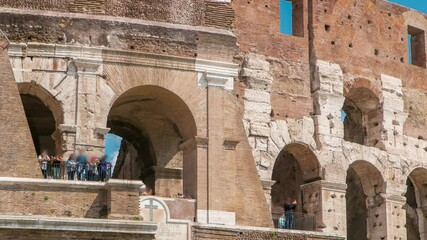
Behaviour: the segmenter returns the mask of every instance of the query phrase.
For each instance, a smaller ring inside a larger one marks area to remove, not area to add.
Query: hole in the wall
[[[196,57],[199,55],[196,53],[193,55]]]
[[[371,20],[367,20],[367,23],[370,24],[373,22]]]
[[[352,19],[352,16],[350,15],[349,14],[347,18],[350,20]]]
[[[130,46],[130,49],[134,50],[136,48],[134,46]]]
[[[326,9],[324,9],[324,12],[327,13],[329,11]]]
[[[402,63],[404,63],[404,58],[402,56],[400,59],[401,64]]]
[[[335,41],[331,41],[331,45],[335,45]]]
[[[387,15],[391,17],[393,15],[391,13],[387,13],[389,14]]]
[[[375,48],[374,53],[377,57],[379,55],[379,51],[380,50],[376,49]]]
[[[325,25],[325,31],[329,32],[330,30],[330,25]]]
[[[388,30],[391,30],[392,29],[390,25],[388,28]]]
[[[349,48],[353,48],[353,44],[351,42],[349,45]]]
[[[423,140],[424,139],[423,136],[418,136],[419,141],[420,140]]]

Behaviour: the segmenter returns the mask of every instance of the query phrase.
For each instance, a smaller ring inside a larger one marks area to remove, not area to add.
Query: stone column
[[[383,108],[384,129],[382,139],[381,139],[386,150],[390,152],[394,152],[399,154],[404,149],[403,128],[406,120],[408,116],[408,113],[404,112],[404,102],[402,88],[402,83],[400,79],[385,75],[381,75],[382,85],[382,91],[384,99]]]
[[[97,124],[96,114],[100,109],[100,104],[106,104],[101,102],[97,95],[97,79],[99,76],[101,61],[92,61],[74,60],[74,65],[76,66],[77,90],[76,92],[77,96],[76,112],[77,116],[76,141],[75,149],[82,148],[90,152],[95,155],[101,155],[104,151],[104,135],[110,130],[103,127],[98,127]]]
[[[316,218],[316,230],[328,233],[338,234],[345,237],[347,232],[346,219],[346,200],[345,196],[347,187],[345,183],[332,182],[320,180],[312,183],[305,184],[301,186],[304,211],[310,214],[314,214]]]
[[[367,239],[387,239],[387,229],[388,231],[387,222],[387,213],[388,215],[387,203],[385,194],[381,193],[374,196],[369,196],[366,198],[367,218],[366,223],[367,221]]]
[[[318,135],[318,146],[325,148],[340,148],[344,137],[344,126],[341,120],[341,112],[345,99],[343,95],[343,73],[339,65],[319,60],[317,60],[316,65],[315,80],[312,86],[313,96],[315,108],[315,114],[314,119],[316,135]]]
[[[418,222],[419,220],[418,227],[419,227],[420,239],[427,239],[427,206],[423,206],[425,207],[417,208],[416,210],[418,217]]]
[[[406,225],[406,212],[404,208],[406,202],[406,198],[400,195],[392,195],[387,197],[386,201],[387,219],[387,239],[406,239],[407,237],[405,225]],[[422,235],[420,239],[425,239]]]
[[[263,188],[265,198],[269,208],[270,213],[271,211],[271,191],[272,187],[276,181],[269,180],[263,179],[261,179],[261,184]]]

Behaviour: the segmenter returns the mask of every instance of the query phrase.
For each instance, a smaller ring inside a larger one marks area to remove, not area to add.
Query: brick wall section
[[[55,240],[59,239],[64,240],[115,240],[119,239],[134,240],[150,240],[154,239],[154,235],[144,234],[115,233],[89,232],[60,231],[29,230],[18,230],[0,229],[0,240],[25,240],[32,239]]]
[[[205,26],[209,26],[213,27],[224,28],[229,29],[234,19],[234,12],[232,8],[231,9],[231,4],[227,4],[215,2],[206,2],[205,5],[206,10],[205,17]]]
[[[298,118],[306,116],[312,111],[312,103],[310,87],[310,82],[308,34],[307,27],[308,19],[307,15],[308,9],[306,0],[302,1],[304,14],[298,18],[304,21],[301,36],[293,36],[280,33],[280,18],[279,1],[236,0],[231,3],[235,16],[233,24],[233,31],[236,35],[240,53],[238,57],[240,59],[249,53],[252,53],[265,56],[271,65],[270,72],[274,77],[271,90],[272,118],[275,119]]]
[[[37,161],[37,158],[26,118],[16,83],[13,74],[11,65],[6,51],[2,47],[0,54],[0,77],[1,81],[0,88],[0,132],[1,136],[0,145],[0,159],[3,163],[0,167],[0,175],[3,177],[7,176],[12,177],[36,177],[41,175]],[[4,40],[0,40],[2,42],[1,46],[4,46]]]
[[[285,240],[324,240],[331,239],[337,240],[341,240],[345,239],[334,236],[317,235],[313,232],[304,232],[306,233],[298,232],[299,233],[293,232],[276,231],[272,229],[268,230],[259,230],[237,229],[223,228],[219,227],[197,226],[192,226],[192,234],[193,240],[201,240],[205,239],[214,240],[250,240],[267,239],[274,240],[278,239]]]
[[[410,11],[406,8],[386,1],[352,0],[334,0],[330,1],[314,0],[313,5],[312,19],[313,43],[313,55],[317,59],[328,61],[339,64],[345,73],[351,76],[365,77],[381,86],[381,73],[401,79],[404,89],[405,111],[409,113],[408,118],[404,126],[404,134],[416,138],[427,139],[427,124],[424,120],[427,116],[427,106],[425,105],[427,88],[425,81],[427,74],[426,69],[408,63],[407,37],[408,31],[408,25],[423,29],[427,29],[426,15]],[[344,78],[344,83],[352,80]]]
[[[25,9],[47,10],[54,11],[80,13],[135,18],[152,21],[166,22],[173,23],[198,26],[203,25],[205,18],[205,0],[182,0],[178,1],[162,0],[134,1],[136,0],[24,0],[20,1],[6,0],[0,0],[0,6],[5,7]],[[218,11],[216,15],[222,16],[223,8],[218,5],[228,5],[223,3],[217,3],[215,8],[209,8],[210,11]],[[209,26],[221,27],[225,26],[229,27],[230,19],[226,25],[218,23]],[[216,18],[220,22],[224,21],[220,18]],[[211,23],[216,20],[210,20]]]
[[[15,215],[39,215],[61,217],[94,218],[107,218],[107,193],[105,190],[87,189],[63,188],[48,186],[29,186],[16,184],[5,186],[0,184],[0,200],[2,203],[0,206],[0,214],[6,215],[10,214]],[[122,201],[125,203],[128,201]]]

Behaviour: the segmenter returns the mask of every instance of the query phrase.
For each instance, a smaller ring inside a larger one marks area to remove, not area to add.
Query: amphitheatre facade
[[[1,57],[0,62],[0,129],[2,136],[0,147],[0,239],[30,239],[56,239],[61,235],[73,239],[262,239],[427,239],[427,94],[426,45],[427,15],[381,0],[292,0],[292,35],[279,33],[280,17],[279,0],[178,0],[174,1],[78,0],[0,0]],[[36,156],[45,148],[66,158],[80,148],[97,155],[104,154],[105,137],[109,133],[123,138],[112,178],[106,182],[71,181],[42,178]],[[311,229],[278,230],[273,216],[283,213],[283,205],[287,197],[297,199],[296,213],[314,217]],[[153,196],[143,195],[145,189],[151,189]]]

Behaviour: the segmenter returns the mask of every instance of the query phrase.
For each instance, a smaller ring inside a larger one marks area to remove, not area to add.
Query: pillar
[[[406,202],[406,198],[400,195],[392,195],[387,197],[386,201],[387,221],[387,239],[406,239],[407,237],[405,225],[406,225],[406,212],[404,208]],[[422,235],[420,239],[425,239]]]
[[[314,182],[302,185],[301,187],[304,211],[309,214],[314,214],[316,218],[316,230],[319,231],[336,234],[345,237],[347,232],[346,219],[346,200],[345,196],[347,184],[320,180]]]
[[[74,60],[74,64],[76,68],[76,74],[77,88],[76,93],[77,97],[76,110],[76,136],[75,149],[84,149],[95,155],[102,155],[104,152],[104,136],[108,133],[109,129],[103,126],[101,127],[97,126],[98,123],[96,114],[101,108],[100,104],[106,104],[98,98],[97,91],[97,81],[101,71],[100,67],[101,65],[101,61],[94,61]]]

